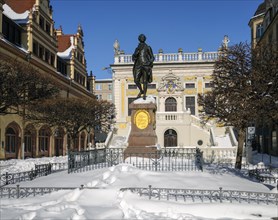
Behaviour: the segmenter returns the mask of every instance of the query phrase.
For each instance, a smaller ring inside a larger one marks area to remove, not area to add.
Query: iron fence
[[[276,168],[265,168],[261,169],[253,169],[248,171],[248,173],[249,177],[254,178],[261,182],[272,183],[277,183],[278,185],[278,169]]]
[[[130,164],[140,169],[158,171],[181,171],[198,170],[202,170],[202,155],[201,151],[197,148],[171,149],[164,149],[158,150],[154,152],[145,153],[139,152],[132,152],[127,153],[121,148],[109,148],[107,149],[96,149],[88,151],[73,151],[69,152],[68,157],[68,173],[77,172],[88,171],[86,170],[108,167],[122,163],[126,164]]]
[[[122,188],[121,191],[130,191],[139,195],[148,197],[149,199],[166,200],[171,200],[189,202],[221,202],[219,203],[226,202],[232,203],[234,202],[243,203],[241,202],[249,203],[253,203],[271,205],[278,205],[278,193],[269,193],[257,192],[245,191],[225,190],[221,187],[217,190],[195,189],[181,189],[159,188],[153,188],[150,184],[148,188]]]
[[[18,185],[15,187],[4,187],[0,188],[0,198],[17,198],[17,199],[21,198],[25,198],[31,196],[43,195],[58,191],[63,190],[72,190],[78,188],[76,187],[21,187]]]
[[[46,176],[54,172],[56,172],[67,169],[67,164],[62,164],[58,165],[58,163],[49,163],[47,164],[41,164],[35,165],[35,169],[31,169],[31,171],[20,172],[16,173],[9,173],[7,172],[1,175],[0,178],[0,187],[2,187],[6,185],[13,184],[20,182],[26,181],[30,181],[34,179],[42,176]]]

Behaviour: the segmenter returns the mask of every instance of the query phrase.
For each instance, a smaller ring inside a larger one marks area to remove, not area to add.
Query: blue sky
[[[137,36],[143,32],[147,37],[147,42],[156,54],[161,47],[165,53],[176,53],[180,47],[185,52],[196,52],[200,47],[205,51],[216,51],[221,44],[224,35],[229,35],[231,45],[242,41],[246,41],[250,42],[250,30],[248,23],[258,6],[264,0],[120,0],[51,0],[50,2],[53,7],[53,14],[56,28],[62,26],[64,34],[71,34],[76,33],[78,25],[81,24],[84,33],[85,51],[88,73],[92,70],[97,79],[111,78],[109,71],[102,70],[103,67],[107,67],[113,63],[114,54],[113,49],[113,42],[118,39],[121,49],[127,54],[132,54],[138,43]]]

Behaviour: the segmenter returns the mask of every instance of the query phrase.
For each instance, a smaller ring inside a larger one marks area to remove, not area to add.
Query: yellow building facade
[[[11,0],[0,0],[0,59],[16,59],[21,62],[32,65],[42,74],[53,78],[57,83],[61,89],[61,96],[68,97],[85,97],[90,98],[95,97],[89,87],[91,83],[86,70],[86,61],[84,51],[83,32],[80,25],[77,29],[77,33],[68,35],[63,34],[62,28],[55,30],[52,14],[53,12],[49,0],[27,0],[23,1]],[[31,157],[54,156],[65,155],[67,151],[67,145],[68,139],[64,128],[50,128],[47,124],[39,126],[35,126],[30,123],[23,120],[17,115],[0,116],[0,159]],[[75,146],[77,150],[86,147],[88,135],[90,135],[90,139],[93,140],[93,134],[88,134],[83,131],[75,142]]]

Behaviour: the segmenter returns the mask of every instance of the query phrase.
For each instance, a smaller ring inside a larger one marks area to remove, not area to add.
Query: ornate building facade
[[[277,50],[278,40],[278,0],[264,0],[258,7],[254,15],[249,22],[249,26],[251,30],[251,40],[253,48],[262,43],[274,43]],[[265,124],[257,126],[256,135],[256,147],[258,151],[274,155],[278,155],[278,127],[276,122],[271,124]],[[274,82],[272,86],[278,86]]]
[[[52,15],[53,11],[49,0],[26,0],[22,1],[14,0],[0,0],[0,58],[11,59],[16,59],[21,62],[32,65],[42,74],[52,77],[62,90],[60,96],[69,97],[93,97],[93,93],[90,88],[92,78],[87,75],[82,28],[79,26],[76,34],[64,35],[61,28],[55,31],[54,22]],[[0,116],[0,159],[16,158],[27,157],[36,157],[65,155],[67,151],[67,145],[68,139],[64,128],[50,128],[47,124],[36,127],[30,123],[26,122],[17,115],[7,115],[5,116]],[[88,135],[93,139],[93,134],[89,134],[83,131],[75,142],[77,150],[83,148],[88,144],[86,142]]]
[[[153,82],[148,85],[148,90],[147,95],[151,95],[155,98],[157,107],[156,118],[156,132],[158,139],[158,144],[162,147],[192,147],[197,146],[202,148],[211,147],[220,147],[233,148],[237,145],[232,129],[227,127],[222,127],[213,123],[203,125],[199,117],[199,108],[197,100],[199,93],[204,93],[212,88],[210,83],[215,61],[218,57],[218,51],[214,52],[203,52],[201,48],[196,52],[190,53],[186,53],[180,48],[177,53],[165,54],[161,48],[155,56],[155,61],[153,67]],[[128,105],[137,98],[138,90],[134,82],[132,70],[133,66],[131,55],[124,54],[124,52],[119,50],[119,43],[115,42],[114,46],[115,50],[114,62],[111,66],[113,74],[114,100],[116,108],[116,125],[117,135],[128,137],[130,131],[131,117],[131,112]],[[227,46],[228,42],[227,35],[223,41],[223,46]]]

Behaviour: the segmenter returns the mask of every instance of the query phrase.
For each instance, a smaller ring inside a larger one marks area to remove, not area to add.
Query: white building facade
[[[156,100],[157,107],[156,118],[156,132],[158,139],[158,144],[162,147],[198,147],[202,148],[215,147],[235,148],[237,143],[231,128],[223,127],[212,124],[202,125],[200,118],[199,120],[198,94],[204,93],[212,88],[210,83],[215,61],[218,57],[218,51],[214,52],[204,52],[200,49],[194,53],[184,53],[180,48],[178,53],[164,54],[161,49],[155,56],[155,60],[153,68],[153,81],[149,86],[147,94],[153,96]],[[136,97],[139,91],[134,82],[132,70],[133,66],[131,55],[127,55],[119,51],[117,47],[115,50],[114,62],[111,66],[113,77],[114,101],[116,108],[116,135],[121,136],[128,137],[131,124],[129,105]]]

